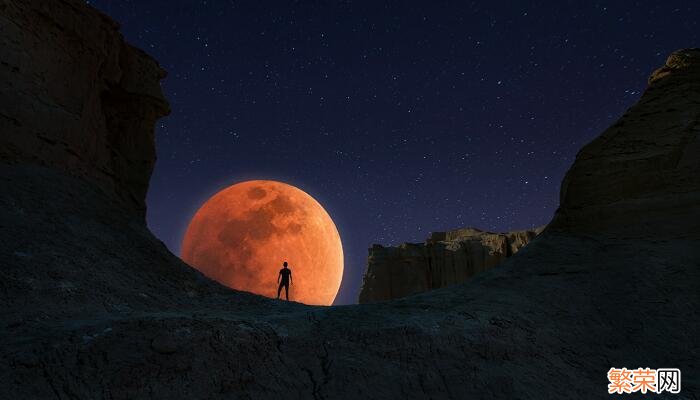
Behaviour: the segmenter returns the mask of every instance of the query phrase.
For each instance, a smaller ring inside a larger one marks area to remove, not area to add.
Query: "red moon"
[[[277,297],[277,278],[283,262],[287,261],[292,272],[292,283],[289,288],[289,300],[316,305],[331,305],[336,296],[342,279],[344,266],[342,245],[339,233],[332,219],[320,204],[308,194],[298,188],[281,182],[264,180],[254,180],[235,184],[215,194],[198,210],[188,226],[182,245],[181,255],[183,260],[209,277],[230,288],[251,292],[270,297]]]

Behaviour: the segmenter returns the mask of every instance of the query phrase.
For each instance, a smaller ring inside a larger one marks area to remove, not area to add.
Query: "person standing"
[[[288,296],[289,286],[292,281],[292,271],[288,267],[288,263],[283,261],[283,267],[280,271],[278,277],[278,281],[279,285],[277,293],[277,299],[279,299],[282,287],[285,287],[286,300],[289,301],[289,294]]]

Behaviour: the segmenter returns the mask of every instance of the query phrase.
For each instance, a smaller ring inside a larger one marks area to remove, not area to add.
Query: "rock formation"
[[[376,244],[369,249],[368,263],[363,280],[363,285],[359,295],[359,304],[404,297],[413,294],[464,282],[473,275],[493,267],[514,254],[533,239],[542,231],[543,227],[532,230],[498,233],[486,232],[473,228],[466,228],[452,231],[432,233],[424,244],[404,243],[396,247],[386,247]]]
[[[597,233],[604,229],[620,237],[652,237],[661,230],[670,237],[697,237],[700,232],[700,210],[697,206],[700,202],[700,176],[697,172],[700,168],[700,140],[697,135],[700,130],[700,83],[698,79],[699,49],[677,51],[671,55],[665,65],[650,76],[648,88],[639,102],[631,108],[614,124],[593,141],[581,149],[561,186],[561,205],[551,225],[552,230],[582,233]]]
[[[499,266],[478,274],[467,282],[392,301],[341,307],[315,307],[280,302],[230,290],[203,277],[177,259],[145,228],[142,196],[153,163],[152,124],[166,109],[157,89],[161,72],[151,60],[122,42],[114,23],[79,0],[0,0],[0,110],[2,123],[0,181],[0,397],[18,399],[76,399],[383,398],[608,398],[606,372],[612,367],[677,367],[683,372],[681,397],[694,398],[700,390],[697,371],[700,292],[700,237],[696,222],[700,209],[697,170],[699,155],[697,122],[700,117],[700,50],[677,51],[653,77],[641,100],[621,121],[580,153],[564,183],[561,205],[552,224],[535,240]]]
[[[155,160],[154,122],[169,112],[169,107],[161,92],[159,82],[166,74],[155,61],[141,51],[125,43],[117,30],[117,24],[95,10],[84,6],[77,1],[2,1],[0,5],[3,20],[0,26],[0,95],[3,101],[0,105],[0,156],[5,162],[20,163],[29,162],[60,169],[75,175],[91,178],[102,189],[116,194],[115,198],[124,201],[129,207],[144,216],[145,212],[145,197]]]

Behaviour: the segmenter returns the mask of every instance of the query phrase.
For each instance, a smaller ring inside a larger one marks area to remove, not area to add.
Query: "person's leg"
[[[288,292],[289,288],[289,284],[286,284],[285,287],[286,300],[288,301],[289,299]]]

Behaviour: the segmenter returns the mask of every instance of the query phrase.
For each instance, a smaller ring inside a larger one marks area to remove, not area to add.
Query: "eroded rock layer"
[[[474,228],[465,228],[446,232],[435,232],[423,243],[404,243],[396,247],[386,247],[376,244],[369,249],[368,263],[363,280],[363,284],[359,297],[359,303],[366,303],[403,297],[413,294],[464,282],[473,275],[496,266],[519,250],[537,236],[542,228],[504,233],[485,232]]]
[[[689,49],[672,53],[664,66],[656,70],[649,79],[649,85],[639,102],[628,110],[617,122],[580,150],[561,187],[561,205],[549,227],[554,230],[585,233],[598,233],[603,230],[617,236],[650,238],[660,235],[674,237],[698,237],[700,233],[700,207],[700,156],[700,49]]]
[[[125,43],[114,22],[78,0],[47,1],[5,0],[0,4],[0,156],[4,162],[30,162],[57,168],[78,176],[90,177],[104,190],[113,193],[131,209],[144,216],[145,197],[155,160],[154,122],[169,112],[169,107],[161,92],[159,82],[166,74],[155,61],[143,52]]]

